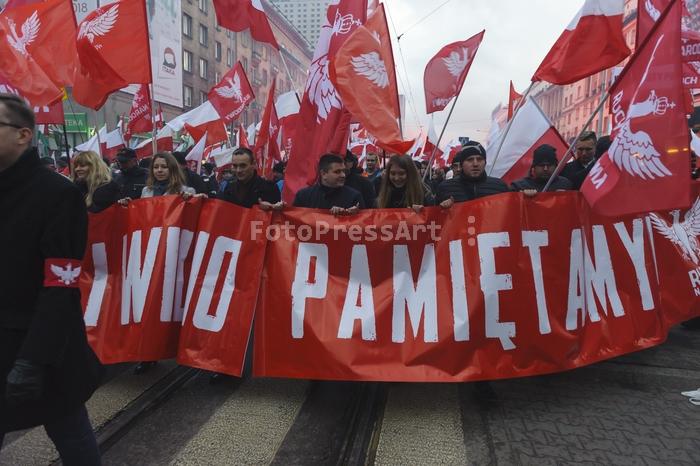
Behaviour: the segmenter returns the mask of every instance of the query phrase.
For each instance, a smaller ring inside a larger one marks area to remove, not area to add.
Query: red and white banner
[[[238,118],[249,104],[256,98],[251,87],[244,69],[239,61],[236,65],[223,76],[220,82],[213,87],[208,94],[208,100],[216,110],[224,122],[228,123]]]
[[[426,104],[426,113],[430,114],[444,109],[452,99],[457,97],[461,91],[470,68],[483,38],[485,30],[464,41],[452,43],[444,47],[429,61],[424,72],[424,85]]]
[[[118,205],[90,218],[89,240],[80,282],[90,343],[104,363],[178,358],[178,363],[239,376],[255,308],[255,375],[320,379],[409,381],[467,381],[536,375],[570,369],[663,343],[668,327],[700,313],[700,198],[690,210],[613,219],[594,216],[578,192],[560,192],[529,199],[513,192],[456,205],[449,211],[429,207],[420,213],[372,209],[351,217],[336,217],[308,209],[287,209],[270,223],[271,214],[214,200],[183,201],[178,195],[133,201],[127,209]],[[678,224],[690,226],[682,238]]]

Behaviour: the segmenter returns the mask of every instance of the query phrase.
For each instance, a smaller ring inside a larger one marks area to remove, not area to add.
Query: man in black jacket
[[[120,199],[126,198],[137,199],[141,197],[142,191],[148,177],[148,170],[139,166],[136,153],[133,149],[127,148],[121,148],[117,154],[117,158],[120,168],[120,173],[113,179],[120,186]]]
[[[454,163],[458,163],[461,168],[459,175],[440,184],[437,191],[437,201],[441,207],[448,208],[457,203],[468,201],[495,194],[509,192],[508,186],[500,179],[487,176],[485,171],[486,163],[486,152],[482,145],[477,142],[470,142],[454,157]]]
[[[363,176],[361,171],[358,167],[358,159],[349,149],[346,153],[345,162],[346,174],[345,185],[360,192],[361,194],[366,208],[374,208],[377,195],[373,184],[369,179]]]
[[[319,209],[329,209],[333,215],[347,215],[356,213],[365,206],[363,198],[359,191],[345,186],[346,174],[344,161],[340,156],[333,154],[326,154],[321,157],[318,164],[319,182],[312,186],[299,190],[296,195],[293,204],[297,207],[303,207]]]
[[[544,189],[557,166],[556,148],[547,144],[543,144],[535,149],[533,153],[533,159],[530,171],[530,176],[514,181],[510,186],[515,191],[520,191],[529,196],[533,196]],[[569,180],[561,176],[557,176],[552,182],[547,191],[553,191],[572,190],[573,186]]]
[[[81,193],[70,181],[58,174],[42,168],[36,149],[31,147],[35,117],[24,101],[13,95],[0,94],[0,265],[0,403],[0,446],[5,432],[42,425],[56,446],[64,464],[100,464],[100,455],[84,404],[97,387],[102,369],[87,342],[78,286],[81,263],[87,240],[87,212]]]
[[[227,184],[224,190],[218,194],[217,198],[243,207],[250,208],[262,201],[264,203],[275,204],[279,202],[281,198],[280,193],[275,184],[262,178],[257,174],[255,160],[254,156],[251,150],[247,148],[239,148],[233,152],[232,159],[231,168],[235,178]]]
[[[595,157],[597,141],[596,133],[592,131],[584,131],[575,144],[575,156],[574,160],[566,164],[559,175],[570,180],[575,190],[579,190],[585,179],[595,163]]]
[[[181,168],[185,177],[185,184],[189,187],[193,188],[197,194],[207,194],[208,192],[207,186],[200,175],[194,172],[188,168],[186,157],[188,153],[177,151],[172,153]]]

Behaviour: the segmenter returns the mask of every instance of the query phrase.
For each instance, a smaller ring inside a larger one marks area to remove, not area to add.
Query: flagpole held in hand
[[[571,144],[566,152],[559,162],[556,168],[549,179],[542,192],[546,192],[551,185],[553,181],[563,169],[573,155],[573,150],[577,142],[583,133],[588,130],[588,128],[597,114],[602,108],[606,102],[609,96],[609,91],[606,90],[602,96],[598,105],[582,128],[581,131]],[[595,159],[592,163],[596,163]]]
[[[441,142],[452,114],[457,102],[459,95],[456,95],[454,100],[440,134],[438,138],[437,142],[429,160],[428,167],[432,167],[436,153],[439,148]],[[429,173],[433,169],[427,170],[423,176],[423,181],[425,182]]]
[[[516,117],[518,112],[523,105],[532,89],[535,83],[533,80],[522,96],[516,106],[513,112],[512,118],[509,120],[502,137],[500,141],[490,169],[489,174],[490,176],[494,169],[502,148],[513,123]]]

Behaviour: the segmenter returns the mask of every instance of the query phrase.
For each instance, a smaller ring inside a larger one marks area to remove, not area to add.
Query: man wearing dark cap
[[[592,131],[584,131],[575,144],[575,153],[574,160],[566,164],[560,174],[560,175],[570,180],[574,189],[578,191],[586,177],[594,165],[595,161],[597,138],[596,133]]]
[[[172,154],[177,161],[181,168],[185,177],[185,184],[188,186],[193,188],[197,194],[207,194],[207,186],[200,175],[189,169],[186,158],[188,153],[177,151]]]
[[[544,144],[534,149],[532,165],[529,176],[515,181],[511,184],[511,188],[515,191],[519,191],[523,192],[527,195],[533,195],[543,190],[556,168],[557,164],[556,150],[552,145]],[[547,191],[573,190],[573,186],[569,180],[558,175],[552,182]]]
[[[148,171],[138,165],[136,153],[133,149],[127,148],[121,148],[117,154],[117,158],[120,168],[120,173],[113,179],[120,186],[120,198],[123,199],[125,198],[136,199],[140,198],[148,176]]]
[[[468,201],[491,195],[508,192],[509,188],[503,181],[497,178],[487,176],[485,171],[486,161],[486,152],[482,145],[472,140],[454,157],[454,163],[460,164],[460,174],[439,184],[437,192],[438,203],[444,208],[449,208],[455,203]]]
[[[79,189],[63,176],[42,168],[37,150],[32,145],[35,123],[35,116],[23,99],[11,94],[0,94],[0,265],[0,405],[0,449],[6,432],[42,425],[55,445],[64,465],[100,465],[100,455],[85,404],[98,385],[102,368],[87,341],[78,285],[87,238],[88,221],[85,203]]]

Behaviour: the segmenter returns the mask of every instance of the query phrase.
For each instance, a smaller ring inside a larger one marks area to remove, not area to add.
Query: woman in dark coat
[[[87,151],[79,153],[73,157],[73,166],[71,178],[81,191],[84,197],[88,212],[93,213],[98,213],[116,203],[120,198],[120,188],[118,184],[113,181],[109,168],[104,162],[98,154],[92,151]]]
[[[434,198],[430,190],[422,181],[418,171],[411,157],[406,155],[394,155],[389,160],[383,174],[377,201],[378,208],[410,208],[416,211],[420,210],[425,206],[434,205]]]

